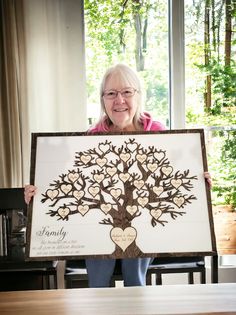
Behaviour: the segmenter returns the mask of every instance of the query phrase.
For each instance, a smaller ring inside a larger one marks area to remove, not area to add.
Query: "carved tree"
[[[137,231],[132,225],[132,221],[141,215],[143,211],[148,211],[150,215],[150,222],[153,227],[167,224],[169,219],[174,219],[185,214],[182,210],[187,204],[192,202],[196,197],[187,193],[193,188],[192,180],[196,180],[197,176],[191,176],[189,170],[185,170],[182,174],[179,170],[175,171],[168,160],[166,151],[150,146],[145,148],[134,139],[130,139],[119,147],[114,146],[111,141],[100,142],[97,147],[83,152],[76,152],[74,168],[67,173],[60,175],[60,179],[50,184],[50,188],[43,195],[42,202],[51,202],[48,214],[56,217],[60,220],[68,220],[75,214],[85,216],[89,211],[98,210],[103,211],[105,218],[98,223],[111,226],[110,237],[116,245],[115,253],[125,253],[127,257],[141,253],[135,242]],[[120,243],[117,236],[124,232],[129,241],[125,246]]]

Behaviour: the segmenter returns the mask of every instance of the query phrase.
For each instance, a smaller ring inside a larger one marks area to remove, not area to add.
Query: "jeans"
[[[86,265],[89,281],[89,287],[93,288],[100,287],[109,287],[112,276],[114,271],[116,260],[114,259],[86,259]],[[124,286],[142,286],[146,285],[146,273],[151,260],[151,258],[131,258],[127,259],[121,259],[121,266],[124,283]]]

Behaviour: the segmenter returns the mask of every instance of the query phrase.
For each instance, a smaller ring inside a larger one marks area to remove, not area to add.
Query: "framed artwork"
[[[157,132],[110,134],[62,133],[36,133],[32,135],[31,170],[31,183],[37,187],[37,192],[30,205],[28,217],[26,253],[29,259],[66,259],[96,257],[113,258],[136,257],[153,257],[173,255],[214,255],[216,249],[209,188],[204,178],[204,172],[207,168],[203,129],[188,129]]]

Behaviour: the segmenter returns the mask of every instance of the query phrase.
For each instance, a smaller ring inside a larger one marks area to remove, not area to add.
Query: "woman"
[[[141,111],[142,97],[140,81],[136,73],[126,65],[119,64],[108,69],[103,78],[100,91],[101,113],[101,118],[97,124],[88,131],[90,133],[104,132],[143,131],[159,131],[166,129],[160,122],[153,121],[149,114]],[[86,259],[86,264],[89,280],[89,287],[109,287],[115,266],[116,259]],[[122,274],[125,286],[142,286],[146,284],[146,274],[151,258],[138,258],[132,259],[121,259]],[[28,204],[36,191],[35,186],[28,185],[25,189],[25,199]],[[207,172],[204,176],[210,180],[210,176]]]

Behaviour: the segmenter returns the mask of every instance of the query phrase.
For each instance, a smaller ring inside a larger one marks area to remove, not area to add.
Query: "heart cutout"
[[[129,143],[128,142],[127,147],[130,152],[134,152],[137,148],[138,144],[137,146],[137,143]]]
[[[111,210],[112,206],[109,202],[108,204],[101,204],[101,210],[106,214]]]
[[[158,166],[158,164],[156,163],[149,163],[148,162],[147,167],[152,173],[155,172]]]
[[[73,196],[78,200],[80,200],[84,195],[84,191],[77,191],[77,190],[73,192]]]
[[[68,215],[70,213],[70,209],[67,207],[60,207],[57,212],[58,212],[59,216],[63,219],[65,219]]]
[[[98,158],[97,157],[96,162],[100,167],[102,167],[107,163],[107,159],[105,158]]]
[[[122,181],[124,183],[130,178],[130,174],[128,173],[121,173],[120,172],[119,177]]]
[[[86,164],[85,165],[89,163],[92,158],[90,157],[92,156],[86,155],[81,155],[80,160],[84,163],[82,164]]]
[[[182,180],[180,179],[172,179],[171,182],[172,186],[176,188],[176,189],[180,187],[182,184]]]
[[[136,158],[140,163],[142,163],[147,159],[147,155],[145,154],[138,154],[137,153]]]
[[[95,186],[92,186],[88,188],[89,193],[94,197],[98,194],[100,190],[99,187]]]
[[[134,185],[137,189],[141,189],[144,185],[145,184],[143,180],[136,180],[134,181]]]
[[[83,217],[89,210],[89,206],[87,205],[81,205],[79,206],[78,207],[78,211]]]
[[[53,200],[58,196],[59,192],[57,189],[53,190],[50,189],[46,191],[46,195],[52,200]]]
[[[145,206],[148,202],[148,198],[146,197],[139,197],[137,200],[140,206],[141,205],[144,209]]]
[[[137,212],[138,208],[136,205],[132,205],[134,206],[128,206],[126,207],[126,211],[132,215],[133,215]]]
[[[117,199],[121,194],[122,192],[123,191],[119,188],[115,189],[111,189],[110,191],[110,194],[115,198]]]
[[[68,179],[72,182],[74,182],[79,178],[79,174],[77,173],[69,173],[68,175]]]
[[[121,153],[120,155],[120,159],[124,161],[125,162],[126,162],[130,159],[131,155],[128,153]]]
[[[70,184],[63,184],[63,186],[62,184],[60,188],[61,190],[64,194],[68,194],[72,189],[72,185]]]
[[[159,196],[163,193],[164,189],[163,186],[157,186],[159,187],[155,186],[153,188],[153,192],[158,196]]]
[[[98,144],[100,145],[98,146],[100,150],[104,153],[106,153],[108,150],[109,152],[110,146],[109,144],[100,143],[102,144]]]
[[[118,246],[124,251],[134,242],[137,236],[137,232],[135,228],[131,227],[128,227],[125,229],[124,230],[118,227],[116,227],[112,229],[110,233],[110,236],[113,242]]]
[[[103,174],[96,174],[94,175],[94,179],[97,183],[101,183],[105,177]]]
[[[171,174],[173,170],[174,169],[170,166],[166,166],[168,167],[162,167],[161,169],[162,173],[166,175],[167,176]]]
[[[115,167],[107,167],[106,171],[108,175],[112,177],[112,176],[116,174],[117,170],[117,168]]]
[[[174,197],[173,200],[176,205],[180,208],[184,203],[185,201],[184,197]]]
[[[160,219],[161,214],[162,216],[162,211],[159,209],[152,209],[150,212],[151,216],[157,220],[159,217]]]
[[[163,152],[156,152],[155,151],[154,156],[158,161],[160,161],[165,157],[165,153]]]

